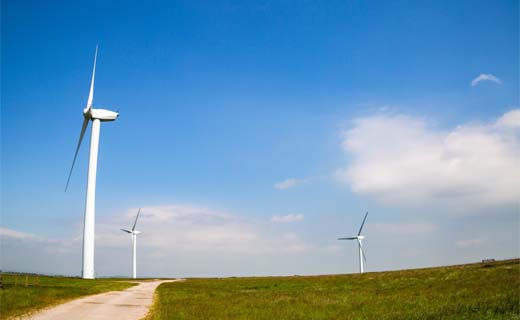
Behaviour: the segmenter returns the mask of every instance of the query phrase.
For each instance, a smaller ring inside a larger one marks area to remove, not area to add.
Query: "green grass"
[[[83,296],[109,291],[126,289],[134,285],[132,283],[107,279],[85,280],[77,278],[38,276],[31,275],[27,277],[27,286],[25,286],[26,280],[26,275],[2,274],[3,285],[3,289],[0,289],[0,319],[5,319],[17,316],[43,308],[52,305],[64,302],[71,299]]]
[[[168,283],[163,284],[157,289],[155,304],[147,319],[413,319],[520,319],[520,259],[488,263],[448,267],[347,275],[316,276],[207,279],[190,279],[184,282]]]

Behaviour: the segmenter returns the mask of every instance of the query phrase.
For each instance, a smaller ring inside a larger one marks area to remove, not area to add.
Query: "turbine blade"
[[[98,50],[98,46],[96,44],[96,48],[94,62],[92,77],[91,81],[91,85],[88,99],[86,109],[87,107],[87,111],[90,111],[92,107],[94,91],[94,83],[96,67],[97,54]]]
[[[141,209],[142,208],[139,208],[134,224],[132,230],[133,232],[135,229],[136,225]]]
[[[360,247],[361,252],[364,260],[365,261],[367,260],[365,256],[362,244],[360,240],[358,238],[358,243]]]
[[[354,240],[358,238],[356,237],[348,237],[344,238],[338,238],[338,240]]]
[[[121,230],[128,233],[132,233],[133,232],[125,229],[119,229]]]
[[[366,212],[366,214],[364,218],[358,233],[358,237],[360,235],[365,222],[368,214],[368,212]]]
[[[80,147],[82,141],[89,122],[89,118],[85,117],[84,119],[77,146],[73,160],[73,161],[68,177],[66,185],[65,191],[66,193],[70,180],[71,176]]]

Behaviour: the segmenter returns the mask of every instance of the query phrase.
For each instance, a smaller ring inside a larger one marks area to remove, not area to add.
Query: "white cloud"
[[[275,188],[279,190],[284,190],[303,184],[307,182],[307,179],[301,179],[289,178],[275,184],[274,187]]]
[[[515,109],[506,113],[498,119],[496,123],[496,127],[501,128],[505,128],[516,129],[520,128],[520,109]]]
[[[288,214],[286,215],[276,215],[272,216],[270,220],[273,222],[277,222],[286,223],[301,221],[305,218],[304,217],[302,214]]]
[[[482,245],[486,240],[487,239],[481,238],[477,238],[473,239],[468,239],[460,240],[456,241],[455,245],[459,248],[463,248],[474,247]]]
[[[492,74],[480,74],[480,75],[473,79],[471,83],[472,86],[476,86],[479,83],[483,81],[490,81],[500,84],[502,83],[500,79]]]
[[[494,122],[486,124],[464,124],[450,130],[435,130],[425,120],[403,115],[377,115],[355,120],[354,127],[344,133],[343,149],[353,158],[349,166],[336,172],[336,176],[339,180],[348,184],[355,193],[371,195],[383,201],[405,203],[420,203],[426,201],[430,204],[453,205],[452,208],[464,206],[481,206],[509,204],[520,199],[520,110],[516,109],[505,114]]]

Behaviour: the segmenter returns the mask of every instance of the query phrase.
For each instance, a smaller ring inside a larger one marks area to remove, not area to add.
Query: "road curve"
[[[77,299],[51,308],[46,309],[21,319],[42,320],[68,320],[73,319],[78,320],[82,319],[97,320],[116,320],[120,319],[124,320],[141,319],[147,314],[153,302],[154,292],[158,285],[165,282],[181,281],[182,279],[177,280],[155,281],[140,282],[140,284],[123,291],[113,291]]]

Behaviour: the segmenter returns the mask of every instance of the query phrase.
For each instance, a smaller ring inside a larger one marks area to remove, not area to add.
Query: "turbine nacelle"
[[[94,119],[98,119],[103,122],[113,121],[117,119],[119,115],[119,113],[112,111],[104,109],[85,108],[83,112],[83,113],[86,118],[94,120]]]
[[[143,232],[135,230],[134,229],[133,234],[138,235],[136,234],[140,234]]]
[[[362,240],[366,238],[365,237],[361,235],[357,237],[358,240]]]

